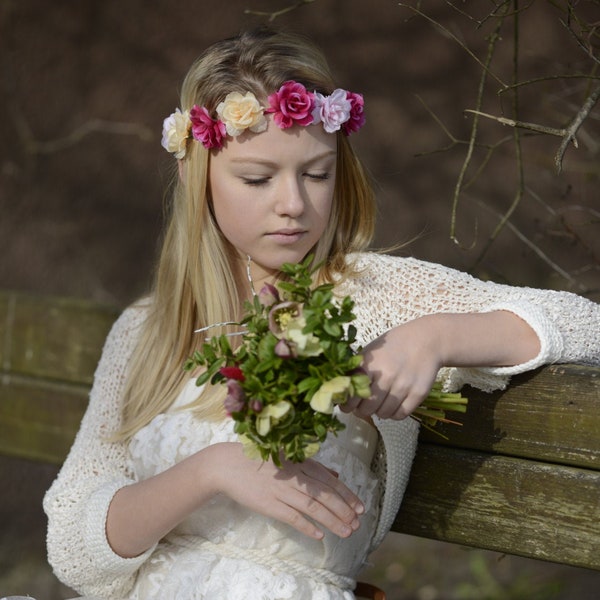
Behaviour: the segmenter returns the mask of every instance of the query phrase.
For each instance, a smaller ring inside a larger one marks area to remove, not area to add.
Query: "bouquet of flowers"
[[[233,349],[227,334],[209,338],[187,361],[184,368],[191,370],[199,366],[205,368],[196,383],[224,383],[227,387],[225,410],[235,421],[234,429],[244,446],[247,455],[265,460],[270,458],[280,467],[282,458],[294,462],[300,462],[314,455],[329,432],[336,433],[345,427],[334,413],[334,405],[343,403],[350,397],[368,398],[371,394],[370,378],[361,366],[363,357],[352,348],[356,338],[352,299],[347,296],[339,301],[334,300],[333,284],[313,285],[311,266],[312,256],[297,264],[284,264],[281,269],[288,279],[273,286],[267,283],[251,302],[246,302],[244,318],[237,324],[242,328],[240,344]],[[467,400],[458,394],[444,393],[437,383],[429,397],[412,415],[430,427],[438,421],[447,421],[445,410],[465,412]]]

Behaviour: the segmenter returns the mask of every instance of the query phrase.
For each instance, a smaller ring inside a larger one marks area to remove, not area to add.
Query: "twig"
[[[505,85],[499,77],[489,70],[489,61],[484,62],[478,57],[455,35],[448,29],[439,22],[421,11],[417,8],[401,2],[400,1],[399,6],[409,9],[414,13],[424,18],[437,28],[444,32],[449,37],[453,40],[479,64],[489,76],[496,80],[503,88]]]
[[[565,128],[560,129],[532,123],[520,121],[503,117],[500,117],[479,111],[470,109],[465,109],[465,112],[479,115],[496,121],[504,125],[513,127],[526,129],[540,133],[557,136],[563,138],[567,133],[567,129]],[[573,138],[573,142],[576,148],[578,143]]]
[[[456,235],[456,225],[458,205],[460,195],[463,188],[463,183],[465,176],[473,155],[477,135],[478,119],[476,114],[472,124],[467,153],[459,174],[454,190],[451,214],[450,233],[450,239],[459,246],[461,245]],[[486,59],[486,63],[482,71],[477,96],[477,107],[480,108],[483,102],[484,91],[490,64],[494,53],[495,45],[499,37],[499,33],[502,23],[501,19],[497,24],[495,30],[490,37]],[[472,247],[474,246],[475,242],[473,242]]]
[[[573,140],[576,147],[575,139],[575,135],[600,97],[600,83],[590,94],[577,114],[567,129],[560,146],[555,156],[555,163],[558,173],[560,173],[562,168],[562,162],[567,148],[570,141]]]
[[[572,74],[552,75],[529,79],[531,80],[522,81],[508,85],[503,88],[498,90],[498,96],[508,91],[521,87],[542,82],[557,80],[578,79],[584,79],[589,81],[594,80],[600,80],[600,76],[596,76],[583,73],[576,73]]]
[[[508,209],[503,215],[481,251],[475,265],[481,262],[516,209],[522,200],[525,186],[521,141],[518,128],[513,128],[513,134],[518,180],[517,188],[512,202]],[[513,74],[512,78],[514,83],[519,80],[519,73],[518,69],[519,65],[519,0],[513,0],[514,11],[513,14]],[[513,95],[513,114],[518,115],[520,111],[519,106],[519,95],[518,90],[514,90]]]
[[[100,132],[119,135],[133,135],[146,142],[153,140],[153,135],[149,128],[143,125],[135,123],[119,122],[108,121],[99,119],[92,119],[83,124],[64,137],[48,141],[41,141],[35,140],[28,129],[25,129],[25,123],[21,123],[20,131],[25,146],[28,152],[32,154],[51,154],[65,149],[75,145],[91,133]]]
[[[600,58],[594,55],[591,46],[591,42],[588,46],[585,43],[577,33],[571,28],[570,23],[565,22],[563,19],[559,19],[559,21],[571,34],[577,43],[584,51],[590,59],[599,64],[600,64]],[[595,27],[592,27],[592,33],[595,29]],[[568,13],[572,14],[570,9]],[[590,37],[592,34],[590,32]]]
[[[577,287],[583,291],[585,291],[585,287],[557,264],[548,257],[540,247],[533,243],[527,235],[523,233],[513,224],[509,221],[506,221],[506,226],[517,238],[527,246],[544,262],[573,286]],[[478,200],[478,204],[486,210],[500,218],[502,215],[498,213],[483,202]]]
[[[263,16],[268,17],[268,21],[270,22],[274,21],[277,17],[292,11],[304,5],[309,4],[317,0],[298,0],[295,4],[277,11],[270,12],[266,11],[258,11],[250,9],[245,9],[243,14],[248,14],[258,16]]]

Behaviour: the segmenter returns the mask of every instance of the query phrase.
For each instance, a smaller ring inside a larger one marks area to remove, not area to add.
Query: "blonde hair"
[[[148,314],[143,324],[139,341],[132,355],[124,398],[122,428],[117,437],[127,439],[171,405],[190,376],[182,367],[187,357],[200,346],[204,338],[193,330],[212,324],[240,318],[243,299],[233,274],[233,249],[219,230],[211,211],[208,174],[210,152],[199,143],[190,140],[181,175],[175,183],[165,234],[157,266]],[[217,43],[210,47],[193,63],[182,85],[181,110],[188,110],[195,104],[206,107],[212,114],[219,102],[231,91],[251,91],[259,98],[265,98],[288,80],[300,82],[308,89],[329,95],[335,88],[327,63],[321,52],[309,41],[298,35],[259,29]],[[350,276],[351,269],[346,260],[347,253],[366,248],[371,240],[374,228],[374,194],[363,169],[344,134],[338,132],[336,181],[331,216],[325,232],[313,250],[316,262],[320,264],[319,280],[329,281]],[[222,393],[207,385],[205,391],[196,402],[197,410],[206,418],[222,418]]]

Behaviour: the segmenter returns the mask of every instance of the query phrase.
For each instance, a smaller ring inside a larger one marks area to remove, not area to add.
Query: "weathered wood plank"
[[[489,394],[467,387],[462,393],[469,398],[468,412],[456,418],[464,424],[460,427],[450,425],[439,427],[439,431],[448,437],[447,441],[423,429],[421,436],[422,440],[453,446],[565,464],[600,469],[600,368],[575,365],[554,365],[514,377],[508,389]]]
[[[393,529],[399,532],[540,559],[596,569],[600,568],[600,472],[596,471],[451,448],[422,443],[419,447],[407,492]]]
[[[36,380],[13,375],[0,378],[0,454],[58,464],[63,462],[74,439],[87,404],[89,391],[87,387]]]
[[[118,313],[118,309],[87,301],[68,298],[49,298],[10,292],[0,292],[0,335],[1,345],[0,366],[3,373],[10,372],[81,384],[90,384],[107,334]]]

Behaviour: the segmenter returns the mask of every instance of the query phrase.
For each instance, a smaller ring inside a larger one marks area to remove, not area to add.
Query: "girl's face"
[[[281,130],[270,120],[267,130],[258,134],[247,131],[235,138],[229,139],[224,147],[211,153],[209,169],[210,187],[215,218],[222,233],[238,252],[245,266],[248,255],[252,258],[252,276],[257,285],[276,274],[284,262],[299,262],[309,253],[323,234],[330,215],[334,192],[336,163],[336,135],[326,133],[321,126],[295,127]]]

